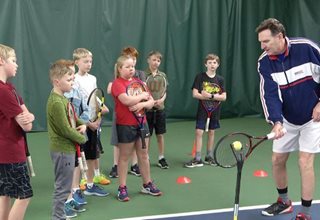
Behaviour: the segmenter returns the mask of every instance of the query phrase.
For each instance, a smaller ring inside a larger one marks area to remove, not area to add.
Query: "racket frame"
[[[101,118],[102,119],[102,108],[103,108],[105,99],[104,92],[101,88],[97,87],[91,92],[87,101],[87,105],[89,106],[89,110],[90,108],[91,99],[94,95],[95,97],[95,102],[99,107],[98,109],[96,106],[96,116],[94,119],[90,119],[91,122],[93,122]],[[101,119],[99,126],[96,131],[96,139],[97,137],[96,144],[101,154],[105,153],[104,152],[101,142],[99,144],[99,140],[101,132],[102,120]],[[98,90],[101,94],[101,99],[97,96],[95,95],[97,92]]]
[[[84,159],[82,156],[81,152],[81,148],[79,144],[77,143],[75,143],[75,148],[77,156],[77,161],[79,165],[80,171],[83,179],[87,180],[86,172],[85,168],[84,163],[83,164]],[[75,129],[76,129],[76,125],[77,117],[75,112],[74,107],[71,102],[68,102],[67,105],[68,120],[71,127]],[[87,165],[86,166],[87,168]]]
[[[150,81],[152,80],[149,79],[159,77],[163,83],[163,88],[164,88],[161,94],[159,99],[164,98],[162,97],[166,94],[167,86],[167,81],[166,77],[161,74],[157,73],[154,77],[153,74],[151,74],[147,77],[146,82],[146,84],[150,92],[150,88],[151,89],[153,89],[151,85],[151,84],[154,80]],[[156,124],[156,116],[157,110],[156,108],[152,108],[153,115],[153,119],[152,123],[155,124]],[[160,89],[162,85],[160,86],[159,87],[159,91]],[[152,90],[151,91],[151,96],[152,94]]]
[[[214,158],[218,166],[225,168],[231,168],[235,166],[236,164],[237,168],[237,175],[235,193],[234,207],[233,211],[234,217],[233,219],[236,220],[238,219],[239,205],[240,192],[241,184],[242,168],[243,170],[244,161],[248,158],[255,148],[265,141],[271,139],[275,137],[275,133],[273,132],[270,133],[264,136],[257,137],[241,132],[233,132],[235,133],[231,133],[224,136],[218,141],[216,146],[214,150]],[[220,146],[223,147],[230,147],[233,154],[236,160],[235,164],[226,165],[222,165],[217,159],[217,150]],[[240,135],[244,136],[248,139],[248,143],[241,143],[244,144],[249,144],[249,146],[245,146],[238,152],[233,147],[231,142],[229,146],[225,145],[220,145],[224,140],[231,137],[236,135]],[[244,150],[243,152],[244,147],[245,147],[249,148],[248,149],[244,156]],[[286,129],[284,128],[283,128],[282,132],[286,133]],[[259,140],[255,143],[253,143],[253,140]]]
[[[145,109],[143,109],[138,112],[132,112],[132,113],[136,119],[138,123],[139,135],[140,136],[142,145],[142,149],[146,149],[146,144],[144,135],[145,131],[143,124],[144,126],[145,111]],[[135,96],[134,90],[133,93],[129,92],[130,88],[133,84],[135,84],[139,85],[139,89],[140,87],[142,91],[140,92],[146,92],[148,91],[146,88],[144,83],[140,81],[136,80],[127,85],[126,92],[128,96]]]
[[[212,100],[201,100],[201,103],[203,107],[207,113],[207,117],[205,127],[205,132],[207,132],[209,131],[209,127],[212,113],[218,108],[221,103],[220,101]],[[211,81],[208,85],[212,88],[214,87],[219,88],[219,92],[210,93],[213,95],[218,93],[221,92],[221,87],[216,83],[212,83]]]

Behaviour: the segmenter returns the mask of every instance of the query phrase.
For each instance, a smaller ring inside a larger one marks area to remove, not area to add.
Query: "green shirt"
[[[50,144],[50,150],[56,152],[75,153],[75,143],[81,144],[86,142],[86,137],[78,132],[76,129],[71,127],[68,120],[68,116],[67,109],[68,99],[52,91],[47,102],[47,119],[48,133]],[[77,119],[77,126],[81,125],[84,123],[79,119]]]

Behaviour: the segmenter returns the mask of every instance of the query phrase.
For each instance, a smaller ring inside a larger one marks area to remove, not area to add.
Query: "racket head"
[[[89,108],[89,120],[92,121],[96,121],[100,116],[101,118],[101,113],[102,107],[104,103],[104,93],[102,89],[100,88],[95,88],[90,94],[88,98],[87,104]]]
[[[127,86],[126,91],[127,95],[130,96],[136,96],[142,93],[147,91],[143,83],[144,82],[134,81]],[[133,112],[137,118],[138,116],[139,118],[144,117],[145,113],[145,111],[146,110],[142,109],[141,110],[137,112]]]
[[[222,89],[221,88],[218,84],[211,82],[203,82],[203,84],[202,86],[204,91],[205,91],[211,94],[220,94],[222,93]],[[210,100],[202,100],[201,102],[203,106],[206,110],[208,112],[212,112],[216,109],[217,109],[221,102],[220,101]]]
[[[252,143],[251,136],[247,134],[239,132],[234,132],[236,133],[231,133],[224,136],[218,141],[215,147],[214,152],[214,158],[218,166],[225,168],[231,168],[237,165],[237,162],[245,159],[247,155],[251,150]],[[238,141],[241,143],[242,147],[240,150],[235,150],[233,147],[233,143],[235,142]]]
[[[165,76],[161,74],[156,74],[154,77],[152,74],[147,77],[146,82],[148,88],[154,100],[157,100],[162,98],[166,92],[167,88],[167,80]]]

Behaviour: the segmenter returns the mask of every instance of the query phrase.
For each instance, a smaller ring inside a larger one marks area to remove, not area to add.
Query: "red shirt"
[[[15,119],[16,116],[23,112],[14,93],[15,89],[13,85],[9,83],[5,83],[0,80],[0,120],[1,124],[0,129],[0,163],[15,163],[22,162],[26,161],[25,140],[23,135],[23,131],[24,132]],[[20,96],[18,96],[20,104],[24,104]]]
[[[123,125],[138,125],[138,123],[132,112],[130,111],[129,110],[128,106],[124,105],[118,98],[118,96],[124,93],[126,93],[126,89],[129,84],[134,81],[134,77],[132,80],[127,80],[120,77],[116,79],[115,79],[112,85],[111,92],[115,102],[116,122],[116,124]],[[143,121],[146,121],[145,117]]]

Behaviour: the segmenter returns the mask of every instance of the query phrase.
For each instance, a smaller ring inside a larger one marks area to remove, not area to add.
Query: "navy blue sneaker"
[[[72,200],[68,201],[70,202],[65,202],[64,207],[64,211],[67,219],[76,217],[78,213],[86,211],[86,209],[82,207],[84,206],[78,204],[76,201]]]
[[[119,186],[118,191],[118,200],[124,202],[129,201],[130,199],[128,195],[127,188],[126,186]]]
[[[163,158],[159,160],[158,163],[158,167],[160,167],[162,169],[168,169],[169,167],[169,166],[165,158]]]
[[[64,212],[66,216],[67,219],[76,217],[77,215],[78,214],[74,211],[73,211],[72,207],[68,204],[65,203],[64,206]]]
[[[141,190],[142,193],[149,194],[155,196],[159,196],[163,193],[151,182],[150,182],[146,184],[143,184],[143,186]]]
[[[132,164],[130,171],[128,172],[134,175],[139,177],[140,176],[141,176],[140,170],[138,164],[134,164],[133,166]]]
[[[109,177],[112,178],[118,178],[117,165],[114,165],[111,169],[110,174],[109,172]]]
[[[84,205],[88,203],[87,202],[81,190],[80,189],[76,190],[75,193],[74,191],[72,195],[73,199],[80,205]]]
[[[109,192],[108,192],[102,188],[95,184],[93,184],[93,185],[90,189],[87,184],[86,189],[84,192],[85,195],[93,195],[103,197],[109,195]]]

